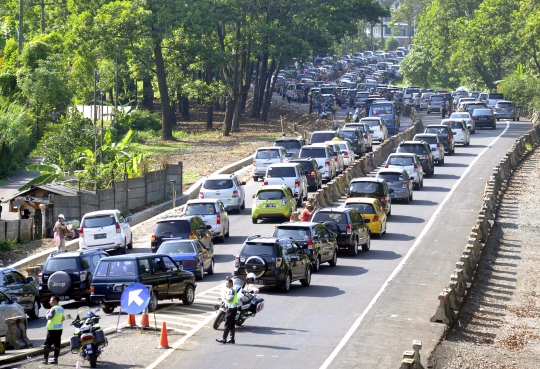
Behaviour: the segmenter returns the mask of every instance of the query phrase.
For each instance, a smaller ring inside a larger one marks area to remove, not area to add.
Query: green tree
[[[396,50],[396,49],[399,45],[399,41],[394,37],[392,36],[386,39],[386,50]]]
[[[0,178],[4,178],[9,174],[16,170],[26,160],[26,156],[33,144],[32,133],[32,120],[31,116],[26,108],[13,102],[7,103],[2,100],[0,102],[0,156],[3,160],[0,160]]]

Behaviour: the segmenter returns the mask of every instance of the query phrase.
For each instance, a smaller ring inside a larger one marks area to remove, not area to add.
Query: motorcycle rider
[[[49,354],[52,347],[54,344],[54,355],[53,364],[58,364],[58,359],[60,351],[61,340],[63,325],[63,321],[65,320],[64,313],[64,309],[58,305],[59,299],[57,296],[52,296],[50,300],[51,309],[49,311],[46,315],[47,321],[47,334],[44,346],[44,356],[43,365],[49,365]]]
[[[238,298],[237,290],[233,288],[234,285],[232,279],[228,279],[226,283],[227,291],[224,300],[225,305],[227,309],[225,320],[225,327],[222,339],[216,339],[216,342],[223,343],[223,344],[228,343],[234,344],[235,342],[234,335],[235,337],[235,320],[237,312]],[[231,337],[228,341],[227,338],[230,331]]]

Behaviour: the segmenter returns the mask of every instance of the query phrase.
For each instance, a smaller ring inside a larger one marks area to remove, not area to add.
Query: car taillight
[[[447,139],[445,139],[449,142],[451,142],[451,137],[447,137]]]
[[[348,158],[349,157],[349,153],[347,151],[343,152],[343,154],[344,158]]]
[[[39,273],[38,277],[40,285],[41,284],[43,283],[43,274],[41,273]]]
[[[282,206],[284,206],[285,205],[287,201],[287,197],[284,197],[282,200]]]
[[[263,184],[264,185],[268,185],[268,181],[264,181]]]
[[[346,224],[346,234],[349,235],[352,233],[352,229],[350,224]]]
[[[121,233],[121,228],[119,223],[117,221],[115,225],[116,229],[116,233]]]
[[[495,106],[493,110],[496,111],[497,111],[497,108]]]
[[[79,236],[83,235],[83,228],[82,225],[79,229]]]
[[[156,240],[156,236],[157,235],[153,234],[151,236],[151,242],[157,241]]]
[[[87,271],[81,271],[79,272],[80,278],[81,281],[85,281],[87,277],[88,273]]]
[[[200,199],[204,199],[204,193],[203,192],[199,192],[199,197]]]
[[[93,294],[94,294],[95,291],[94,286],[90,286],[90,293]]]
[[[194,233],[190,231],[188,237],[188,238],[192,239],[197,237],[195,235]]]
[[[299,179],[295,179],[295,187],[300,187],[300,180]]]
[[[316,178],[316,174],[313,170],[311,173],[311,178]]]
[[[384,204],[386,202],[386,198],[384,195],[383,197],[381,197],[380,201],[382,201],[380,202]]]
[[[232,196],[233,198],[237,198],[239,194],[238,195],[238,190],[234,190]]]
[[[407,188],[408,184],[407,181],[403,181],[402,184],[402,188]]]
[[[414,165],[414,169],[418,169],[418,166],[415,162]]]
[[[440,143],[437,143],[437,148],[440,149]]]
[[[462,128],[462,132],[465,132],[465,128]]]
[[[379,126],[380,128],[381,131],[383,128],[383,126],[382,125]]]
[[[375,222],[379,221],[379,218],[376,214],[373,219],[373,222]]]
[[[281,264],[282,260],[282,258],[281,257],[277,257],[276,260],[276,268],[279,268]]]
[[[494,116],[490,116],[490,119],[494,119]]]
[[[184,260],[183,262],[182,260],[182,265],[198,265],[198,261],[196,260]]]
[[[389,163],[387,162],[386,161],[385,168],[389,168]]]
[[[221,223],[221,216],[220,212],[217,212],[217,217],[216,224],[220,225]]]
[[[338,157],[336,157],[338,156],[334,157],[334,161],[337,162],[338,162]]]
[[[325,166],[330,166],[330,161],[328,160],[326,161],[325,162]]]
[[[311,237],[307,239],[307,243],[308,247],[309,250],[313,250],[313,242]]]

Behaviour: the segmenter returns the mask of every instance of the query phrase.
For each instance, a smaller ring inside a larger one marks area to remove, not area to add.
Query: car
[[[155,225],[151,237],[151,252],[155,253],[163,241],[177,239],[197,239],[207,248],[213,248],[213,236],[211,231],[212,226],[206,224],[198,215],[188,215],[184,216],[179,216],[171,217],[159,220]]]
[[[498,122],[501,119],[511,119],[514,121],[519,121],[519,116],[516,112],[516,109],[513,102],[504,100],[500,100],[496,102],[493,111],[494,115]]]
[[[385,120],[386,124],[389,134],[393,135],[399,133],[400,123],[400,115],[399,115],[396,103],[392,101],[385,101],[375,101],[371,106],[369,112],[369,117],[379,117]]]
[[[373,136],[371,133],[370,125],[369,127],[366,123],[360,122],[356,123],[346,123],[343,128],[355,128],[359,129],[362,133],[364,138],[364,144],[366,148],[366,151],[369,152],[373,151]]]
[[[52,253],[50,257],[46,259],[39,274],[39,290],[41,301],[41,305],[48,310],[51,306],[49,302],[52,296],[58,296],[60,301],[65,301],[72,300],[79,301],[86,298],[86,302],[90,302],[91,289],[90,286],[94,275],[95,269],[101,259],[109,256],[105,251],[97,249],[58,253]]]
[[[177,239],[179,240],[164,241],[157,250],[157,254],[164,254],[169,255],[176,264],[183,267],[183,270],[192,272],[198,280],[203,280],[205,271],[209,275],[213,275],[215,263],[214,256],[214,252],[213,248],[206,248],[200,241],[191,239]]]
[[[300,281],[303,287],[307,287],[311,284],[312,265],[308,254],[305,254],[299,244],[290,237],[284,237],[280,238],[272,237],[262,237],[258,235],[248,237],[243,244],[238,254],[235,258],[234,277],[245,279],[248,273],[254,273],[256,277],[255,283],[262,285],[269,285],[278,287],[283,292],[289,292],[291,288],[291,282]]]
[[[7,333],[8,329],[6,322],[7,319],[12,319],[20,317],[25,317],[25,312],[24,308],[17,303],[12,300],[8,295],[0,291],[0,337],[5,337]],[[24,325],[27,327],[27,324]]]
[[[355,127],[356,128],[343,128],[338,131],[338,137],[344,140],[350,140],[355,155],[360,156],[366,152],[366,147],[364,142],[364,138],[362,133],[359,129]]]
[[[299,158],[311,158],[315,159],[321,172],[323,179],[329,181],[336,176],[335,162],[333,157],[331,148],[326,146],[314,145],[307,145],[302,147],[300,151]]]
[[[301,165],[297,163],[280,163],[278,164],[273,164],[268,167],[266,175],[264,179],[263,186],[272,185],[285,185],[290,188],[293,194],[297,199],[300,204],[303,200],[307,200],[308,194],[308,187],[306,175]]]
[[[496,129],[496,120],[494,115],[492,109],[487,108],[483,109],[477,109],[472,112],[472,117],[476,127],[489,127],[492,129]]]
[[[206,225],[212,226],[209,230],[214,238],[218,238],[223,242],[225,242],[225,238],[228,238],[230,234],[230,221],[228,213],[222,201],[218,199],[211,198],[207,199],[196,199],[188,200],[181,208],[181,215],[195,215],[200,217]]]
[[[338,207],[326,207],[316,210],[312,217],[312,222],[317,222],[322,223],[329,229],[337,234],[337,240],[339,249],[343,251],[348,251],[349,256],[356,256],[358,253],[358,248],[360,244],[364,252],[370,251],[371,237],[368,225],[369,221],[363,219],[359,212],[355,209]]]
[[[328,141],[329,144],[330,142],[335,145],[338,146],[341,151],[344,167],[347,167],[354,164],[355,159],[355,155],[349,140],[341,140],[339,141]]]
[[[431,95],[428,101],[427,112],[429,115],[433,112],[440,112],[441,110],[441,106],[445,100],[445,99],[443,95],[435,94],[432,95]]]
[[[284,147],[289,155],[292,157],[298,157],[299,152],[301,147],[307,145],[304,139],[300,137],[288,137],[284,136],[274,141],[273,146],[278,147]]]
[[[373,140],[377,140],[380,142],[382,142],[388,138],[388,130],[386,126],[386,122],[382,118],[370,117],[360,119],[360,122],[369,126],[370,132],[372,134]]]
[[[332,149],[332,154],[334,159],[334,163],[336,167],[336,172],[337,174],[341,174],[345,169],[344,156],[338,144],[336,142],[338,141],[327,141],[322,144],[327,145]]]
[[[428,144],[431,149],[433,156],[435,162],[441,167],[444,163],[444,158],[445,152],[443,143],[440,137],[436,134],[432,134],[422,133],[423,134],[418,134],[414,136],[413,141],[424,141]]]
[[[338,136],[337,135],[336,131],[332,130],[327,130],[329,131],[314,131],[311,135],[311,137],[309,141],[309,145],[312,145],[318,143],[323,143],[326,141],[330,141],[334,138]]]
[[[462,144],[467,147],[470,143],[470,132],[467,127],[465,121],[462,119],[443,119],[440,124],[447,125],[450,127],[453,134],[453,138],[456,144]]]
[[[356,94],[354,105],[354,107],[363,107],[367,98],[368,98],[369,94],[369,92],[367,91],[358,91]]]
[[[487,107],[492,109],[496,106],[497,102],[501,101],[505,101],[505,98],[503,93],[495,92],[490,92],[485,100]]]
[[[387,216],[391,216],[391,192],[385,180],[383,179],[377,179],[373,177],[361,177],[359,178],[355,178],[351,181],[347,191],[347,198],[363,197],[376,198],[380,201]]]
[[[485,102],[481,101],[473,101],[471,102],[464,102],[461,107],[463,111],[470,113],[472,116],[472,112],[477,109],[483,109],[487,108],[487,104]]]
[[[257,225],[258,219],[284,219],[289,220],[292,213],[297,210],[297,202],[289,187],[285,185],[268,185],[266,186],[261,186],[253,196],[254,200],[252,208],[252,223]]]
[[[133,247],[132,233],[129,223],[132,217],[126,217],[118,210],[101,210],[84,214],[79,229],[79,247],[81,250],[90,249],[113,250],[117,250],[124,254]]]
[[[268,166],[275,163],[282,163],[287,162],[289,158],[286,149],[282,147],[262,147],[257,149],[254,156],[253,167],[253,172],[252,176],[254,181],[258,181],[259,178],[264,178]]]
[[[388,157],[384,168],[402,168],[406,170],[410,178],[412,179],[414,188],[420,190],[423,186],[424,173],[422,167],[419,157],[415,154],[409,153],[392,153]]]
[[[451,129],[448,125],[441,124],[437,125],[427,125],[424,130],[424,133],[430,133],[439,135],[443,143],[443,145],[447,154],[450,155],[454,154],[455,150],[455,142],[453,133]]]
[[[475,133],[476,129],[474,122],[470,113],[468,112],[455,112],[451,114],[450,119],[461,119],[465,120],[467,128],[468,128],[472,135],[473,134]]]
[[[194,302],[196,286],[194,274],[179,267],[169,255],[148,253],[133,254],[108,257],[101,259],[96,269],[95,277],[92,281],[90,289],[92,290],[91,301],[99,303],[105,314],[111,314],[117,306],[120,306],[121,297],[126,287],[134,283],[140,283],[151,288],[150,298],[147,309],[151,312],[157,310],[159,300],[171,300],[176,298],[182,300],[184,305],[190,305]]]
[[[211,198],[214,199],[220,199],[228,212],[234,210],[238,211],[239,214],[245,207],[245,181],[241,181],[239,177],[235,174],[214,174],[206,177],[203,182],[199,191],[199,199]]]
[[[313,272],[320,272],[320,264],[328,262],[331,267],[337,266],[337,253],[338,255],[337,235],[322,224],[314,222],[285,222],[276,227],[272,236],[278,238],[289,237],[296,241],[305,254],[309,255],[312,265]]]
[[[293,163],[299,163],[302,167],[305,173],[309,190],[315,191],[322,188],[322,175],[316,160],[312,158],[299,158],[297,159],[292,159],[288,162]]]
[[[424,92],[420,94],[420,110],[427,110],[428,106],[428,104],[429,98],[434,94],[431,92]]]
[[[391,194],[392,200],[402,200],[408,204],[413,200],[413,183],[412,179],[408,174],[407,170],[400,168],[383,168],[377,173],[376,178],[384,179],[387,183],[389,188],[394,190]]]
[[[417,155],[420,159],[422,166],[423,171],[426,177],[430,177],[434,174],[435,168],[435,162],[433,154],[430,146],[427,142],[423,141],[402,141],[398,146],[395,153],[412,153]]]
[[[39,310],[41,306],[39,290],[36,286],[37,282],[33,277],[24,277],[17,269],[9,267],[0,268],[0,291],[4,293],[10,297],[10,299],[16,301],[24,310],[30,319],[37,319],[39,316]]]
[[[387,230],[387,216],[380,201],[376,198],[358,197],[346,199],[344,206],[346,208],[354,208],[360,213],[365,220],[369,220],[369,224],[370,232],[379,236],[380,238]]]

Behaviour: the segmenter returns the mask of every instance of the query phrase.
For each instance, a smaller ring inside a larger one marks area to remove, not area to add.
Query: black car
[[[353,149],[354,153],[359,156],[366,152],[366,148],[362,131],[356,128],[343,128],[338,131],[338,137],[344,140],[349,140]]]
[[[295,163],[300,163],[304,171],[305,171],[309,189],[313,191],[316,191],[322,187],[322,175],[315,159],[311,158],[303,158],[299,159],[293,159],[288,162]]]
[[[290,237],[281,238],[271,237],[252,236],[245,240],[239,253],[236,257],[235,265],[234,276],[245,279],[248,273],[254,273],[256,278],[255,283],[263,285],[271,285],[279,287],[284,292],[289,292],[292,282],[300,281],[302,286],[306,287],[310,286],[312,269],[311,262],[309,256],[305,254],[299,244]]]
[[[156,311],[159,300],[171,300],[177,298],[183,301],[184,305],[190,305],[194,302],[196,285],[194,273],[180,269],[170,256],[163,254],[140,253],[103,258],[98,265],[91,286],[92,293],[91,300],[100,304],[104,312],[108,314],[112,313],[116,306],[120,305],[121,296],[125,288],[134,283],[140,283],[146,286],[151,286],[151,295],[148,307],[148,311]]]
[[[421,164],[426,177],[431,177],[434,173],[435,162],[433,154],[431,149],[429,145],[426,141],[402,141],[399,145],[395,153],[411,153],[415,154],[419,157]]]
[[[496,129],[496,119],[494,115],[492,110],[488,108],[483,109],[475,109],[471,115],[474,122],[476,128],[483,127],[491,127],[492,129]]]
[[[376,198],[380,201],[387,216],[391,216],[391,207],[392,203],[391,198],[391,192],[385,180],[372,177],[361,177],[359,178],[355,178],[351,181],[348,189],[347,190],[347,198],[361,197]]]
[[[157,222],[151,236],[151,250],[154,254],[161,244],[163,242],[167,240],[182,239],[198,239],[203,244],[205,248],[213,248],[213,236],[211,230],[211,225],[207,225],[199,216],[185,216],[181,217],[173,217],[164,219]]]
[[[369,251],[371,238],[369,227],[367,224],[370,220],[364,220],[361,215],[356,209],[348,208],[333,208],[329,207],[317,210],[311,220],[315,222],[323,223],[328,228],[337,234],[338,246],[340,250],[348,250],[349,256],[356,256],[358,253],[358,246],[361,245],[363,251]]]
[[[53,296],[58,296],[61,301],[73,300],[79,301],[85,298],[87,302],[90,302],[90,287],[95,269],[100,260],[108,255],[105,251],[99,250],[88,250],[53,254],[46,260],[39,276],[41,305],[48,310],[50,307],[49,299]]]
[[[330,266],[334,267],[337,263],[337,255],[338,251],[337,238],[337,234],[331,231],[323,224],[312,222],[285,222],[276,227],[273,237],[290,237],[298,243],[305,253],[309,255],[313,268],[313,272],[319,272],[321,263],[328,262]]]
[[[425,128],[424,133],[437,134],[442,140],[445,151],[449,155],[454,154],[455,150],[455,145],[454,134],[452,130],[451,126],[444,124],[438,125],[427,125]]]
[[[10,297],[13,301],[15,299],[17,303],[22,307],[31,319],[36,319],[39,315],[39,310],[41,305],[39,292],[34,281],[34,277],[25,277],[16,269],[8,267],[4,268],[0,268],[0,290]]]

